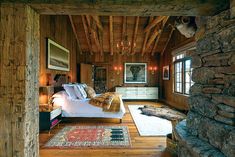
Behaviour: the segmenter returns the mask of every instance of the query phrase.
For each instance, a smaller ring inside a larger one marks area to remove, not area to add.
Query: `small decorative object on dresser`
[[[44,131],[45,130],[50,132],[51,129],[58,124],[61,120],[62,111],[61,107],[56,106],[52,107],[51,105],[48,109],[48,106],[40,105],[42,106],[39,106],[40,115],[39,116],[39,125],[40,131]]]

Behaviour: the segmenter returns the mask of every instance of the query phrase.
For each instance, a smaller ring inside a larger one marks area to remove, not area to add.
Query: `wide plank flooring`
[[[130,101],[132,102],[125,102],[126,114],[123,119],[123,122],[120,124],[117,120],[113,119],[106,120],[102,119],[96,119],[80,118],[67,121],[60,124],[59,127],[55,127],[48,135],[48,132],[44,132],[40,133],[39,137],[40,143],[40,157],[126,157],[124,156],[133,157],[172,157],[169,152],[165,151],[166,143],[166,137],[144,137],[140,136],[128,109],[128,105],[144,104],[149,105],[159,105],[159,103],[151,102],[136,102]],[[124,125],[128,126],[131,138],[132,148],[124,148],[120,149],[116,148],[115,149],[111,148],[106,149],[98,148],[88,148],[80,149],[82,148],[74,149],[51,149],[43,148],[43,145],[61,129],[66,125]]]

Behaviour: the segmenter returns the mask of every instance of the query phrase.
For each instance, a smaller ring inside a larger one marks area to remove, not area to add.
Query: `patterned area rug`
[[[45,147],[58,148],[68,148],[91,147],[95,147],[108,148],[106,147],[115,148],[126,147],[130,147],[131,144],[128,130],[127,126],[66,126],[58,133],[47,143],[46,143]]]

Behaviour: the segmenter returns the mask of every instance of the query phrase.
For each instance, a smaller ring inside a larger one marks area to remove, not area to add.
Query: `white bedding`
[[[102,111],[103,109],[99,107],[94,106],[88,103],[90,99],[82,99],[84,100],[76,99],[70,99],[66,93],[61,92],[59,95],[61,95],[54,98],[54,104],[57,105],[62,106],[62,116],[65,117],[85,117],[104,118],[116,118],[120,119],[124,116],[125,112],[125,109],[121,98],[120,96],[121,102],[120,111],[118,112],[113,113],[109,112],[104,112]]]

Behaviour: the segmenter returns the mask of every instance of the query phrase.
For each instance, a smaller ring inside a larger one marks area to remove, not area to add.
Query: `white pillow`
[[[80,99],[84,99],[84,97],[81,92],[79,88],[78,88],[75,84],[74,89],[76,96]]]
[[[85,91],[83,86],[78,84],[78,85],[75,86],[79,89],[79,90],[83,98],[87,98],[87,94],[86,91]]]
[[[64,84],[63,86],[66,92],[69,96],[71,99],[77,99],[77,97],[75,93],[74,86],[75,85],[66,85]]]
[[[52,95],[52,98],[61,98],[69,95],[65,92],[67,91],[62,90],[64,91],[60,91]]]
[[[78,83],[78,85],[82,86],[84,89],[88,86],[84,83]]]

